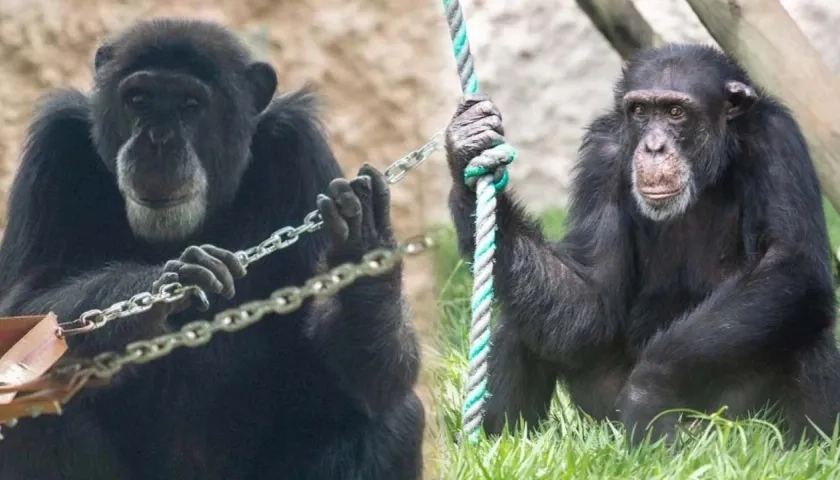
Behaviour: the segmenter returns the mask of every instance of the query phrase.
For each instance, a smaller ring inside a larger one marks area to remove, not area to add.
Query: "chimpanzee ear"
[[[99,69],[112,60],[114,55],[114,50],[113,46],[106,44],[101,44],[96,50],[94,56],[94,72],[99,71]]]
[[[621,71],[622,75],[626,75],[630,65],[630,61],[628,60],[623,60],[621,66]]]
[[[728,81],[725,85],[726,100],[725,101],[724,112],[728,120],[734,119],[747,111],[754,104],[757,99],[757,94],[753,88],[743,83],[735,81]]]
[[[277,76],[273,67],[266,63],[257,61],[252,63],[247,67],[246,76],[255,107],[258,112],[262,112],[269,104],[275,93],[277,85]]]

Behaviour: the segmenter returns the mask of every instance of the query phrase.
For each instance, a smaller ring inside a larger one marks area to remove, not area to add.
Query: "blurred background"
[[[449,37],[440,0],[202,0],[0,0],[0,228],[5,221],[5,197],[15,170],[21,139],[35,101],[47,90],[67,85],[82,88],[90,87],[93,49],[102,38],[137,20],[155,16],[189,16],[219,21],[237,31],[252,47],[255,53],[278,67],[281,90],[290,90],[312,81],[324,99],[324,117],[338,157],[349,176],[365,161],[381,168],[424,143],[428,137],[445,127],[453,112],[460,93]],[[521,152],[511,172],[513,187],[529,206],[539,209],[565,206],[571,168],[584,125],[609,104],[612,84],[620,70],[621,58],[573,0],[464,0],[468,29],[481,87],[495,98],[503,113],[508,140]],[[393,213],[401,238],[449,220],[445,202],[450,180],[440,152],[393,189]],[[840,75],[840,0],[782,0],[784,6],[832,70]],[[637,9],[666,41],[711,42],[710,37],[684,0],[634,0]],[[421,258],[409,263],[406,280],[420,330],[426,333],[434,321],[435,310],[431,266]]]

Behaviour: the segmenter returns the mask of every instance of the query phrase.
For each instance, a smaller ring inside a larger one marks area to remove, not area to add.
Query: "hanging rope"
[[[508,180],[506,165],[515,159],[515,151],[505,143],[486,151],[471,161],[465,170],[465,182],[476,189],[476,243],[473,260],[474,281],[471,308],[472,312],[470,333],[469,368],[466,399],[463,409],[463,430],[471,444],[479,439],[487,393],[487,363],[490,346],[490,323],[493,298],[493,260],[495,252],[496,220],[496,192],[504,189]],[[468,40],[463,13],[459,0],[443,0],[446,18],[448,22],[462,90],[465,95],[477,93],[479,88]],[[500,173],[498,182],[494,183],[492,179]]]

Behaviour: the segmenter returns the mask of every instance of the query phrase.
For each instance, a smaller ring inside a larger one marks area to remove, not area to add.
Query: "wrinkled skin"
[[[486,150],[504,142],[504,132],[501,113],[497,106],[491,101],[489,96],[482,94],[466,95],[459,104],[450,126],[445,133],[445,143],[447,150],[454,154],[447,156],[450,172],[456,182],[464,177],[464,172],[470,161]],[[502,172],[497,172],[493,181],[498,181]]]

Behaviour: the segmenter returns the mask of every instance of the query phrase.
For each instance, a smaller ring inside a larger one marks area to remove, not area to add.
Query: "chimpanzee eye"
[[[194,109],[198,107],[199,106],[199,102],[195,97],[187,96],[182,102],[181,107],[184,109]]]
[[[684,111],[682,107],[675,105],[671,106],[668,112],[670,116],[674,118],[678,118],[682,116],[684,113]]]
[[[635,115],[642,115],[645,113],[645,109],[643,105],[636,103],[632,108],[632,113]]]
[[[132,105],[137,107],[145,105],[147,103],[147,99],[146,95],[142,94],[136,94],[130,97],[130,101]]]

